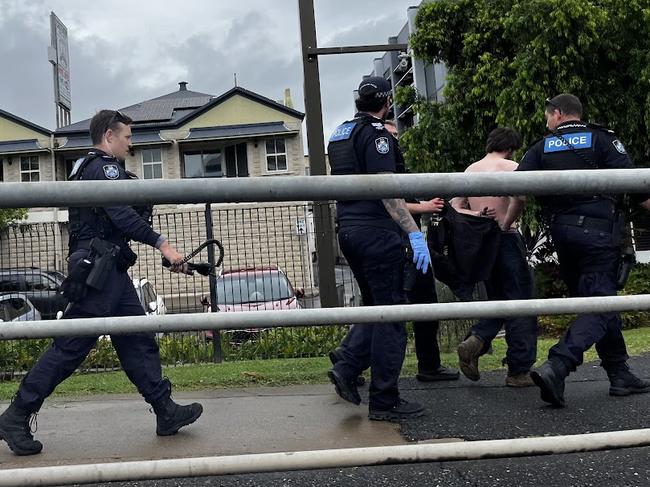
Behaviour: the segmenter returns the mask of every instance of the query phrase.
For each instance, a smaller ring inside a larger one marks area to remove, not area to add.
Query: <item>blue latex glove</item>
[[[408,234],[413,253],[413,261],[416,265],[416,270],[422,270],[423,274],[426,273],[431,260],[430,253],[422,232],[416,231],[418,232],[412,232]]]

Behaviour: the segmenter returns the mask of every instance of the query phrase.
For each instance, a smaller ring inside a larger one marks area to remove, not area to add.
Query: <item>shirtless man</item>
[[[527,265],[525,247],[521,235],[514,226],[504,227],[510,201],[509,197],[455,197],[450,204],[459,212],[496,219],[502,231],[498,253],[490,277],[485,283],[489,300],[515,300],[532,298],[533,292],[532,276]],[[476,381],[480,378],[478,365],[479,357],[488,351],[492,340],[505,325],[507,348],[506,362],[508,367],[506,385],[512,387],[526,387],[534,385],[530,377],[530,370],[536,359],[537,331],[537,320],[534,316],[509,319],[483,319],[474,324],[467,337],[458,347],[459,366],[463,374],[471,380]],[[516,130],[509,128],[497,128],[488,135],[486,150],[487,156],[467,167],[466,172],[490,172],[513,171],[519,166],[511,159],[514,152],[521,147],[521,137]],[[510,207],[509,221],[515,221],[521,214],[524,205],[515,204]]]

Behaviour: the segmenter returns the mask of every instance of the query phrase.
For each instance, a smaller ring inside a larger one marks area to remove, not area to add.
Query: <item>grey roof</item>
[[[217,97],[207,94],[186,90],[180,90],[149,100],[119,109],[134,120],[132,127],[134,134],[140,129],[158,129],[175,128],[189,121],[222,102],[237,94],[291,115],[302,120],[305,117],[303,113],[283,105],[272,100],[240,87],[236,87]],[[89,132],[90,118],[58,129],[54,134],[58,136],[75,133],[81,134]]]
[[[272,122],[270,123],[264,123],[223,126],[195,128],[191,129],[189,135],[184,140],[210,139],[217,138],[232,138],[256,136],[261,136],[273,134],[279,134],[297,132],[296,130],[292,131],[285,126],[283,122]]]
[[[10,141],[4,142],[0,142],[0,154],[9,154],[27,152],[38,152],[47,151],[47,149],[42,148],[38,143],[36,139],[29,139],[31,140]]]
[[[0,109],[0,116],[8,119],[18,124],[35,131],[40,133],[49,137],[52,133],[50,130],[35,124],[8,112]]]

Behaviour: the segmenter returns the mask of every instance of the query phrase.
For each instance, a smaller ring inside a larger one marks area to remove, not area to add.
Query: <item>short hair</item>
[[[387,98],[377,98],[373,96],[367,97],[362,97],[360,96],[354,101],[358,112],[367,112],[374,113],[378,112],[383,108],[386,103]]]
[[[513,152],[520,148],[522,144],[522,138],[518,131],[509,127],[500,127],[491,131],[487,138],[486,149],[486,153],[499,152],[507,152],[511,151]]]
[[[92,143],[95,145],[101,144],[104,134],[110,129],[114,131],[118,128],[120,123],[127,125],[129,125],[133,122],[131,118],[116,110],[108,110],[101,110],[91,119],[90,126],[90,131]]]
[[[577,96],[570,94],[561,94],[549,99],[545,100],[546,111],[551,112],[556,109],[560,111],[562,114],[571,115],[576,115],[582,118],[583,110],[582,104]]]

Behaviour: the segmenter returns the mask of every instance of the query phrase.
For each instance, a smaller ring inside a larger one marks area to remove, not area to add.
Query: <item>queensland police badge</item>
[[[110,165],[105,165],[104,164],[103,169],[105,176],[109,179],[114,180],[119,178],[119,170],[117,166],[113,164],[108,164]]]
[[[389,153],[390,149],[389,140],[385,137],[380,137],[375,140],[375,143],[377,152],[381,154],[385,154]]]

